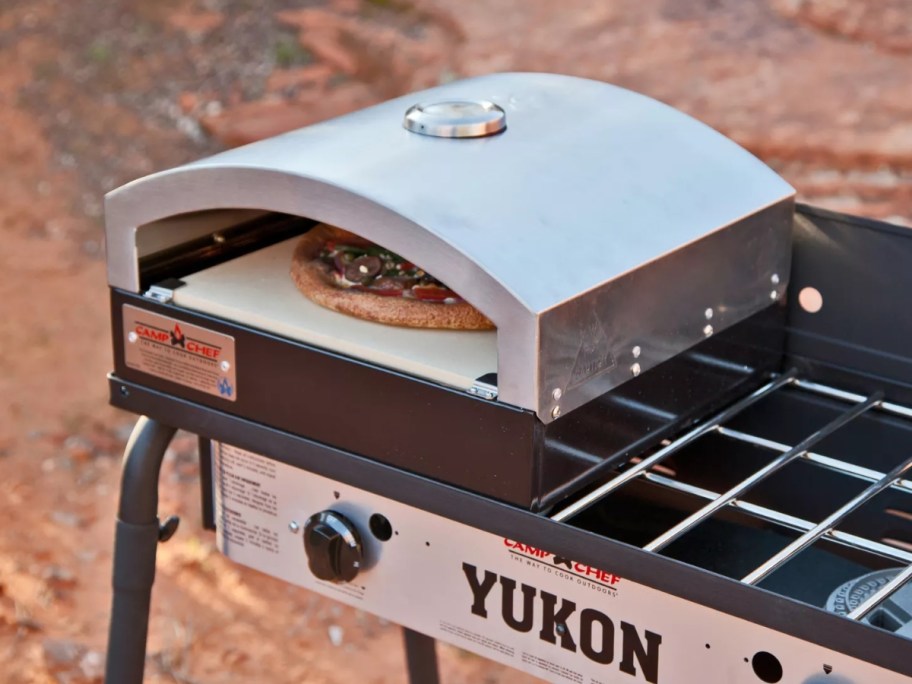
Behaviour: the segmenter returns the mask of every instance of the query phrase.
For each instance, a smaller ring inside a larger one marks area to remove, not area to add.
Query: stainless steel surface
[[[342,226],[400,253],[439,277],[498,325],[498,400],[536,411],[544,422],[552,420],[554,388],[562,390],[562,414],[630,379],[631,347],[640,345],[643,372],[703,339],[706,307],[714,308],[713,329],[720,331],[770,304],[769,285],[773,274],[789,273],[793,189],[757,159],[710,128],[654,100],[599,82],[546,74],[503,74],[449,84],[130,183],[108,195],[106,202],[109,283],[114,287],[138,292],[138,243],[148,231],[171,235],[169,226],[189,213],[228,209],[277,211]],[[412,134],[401,126],[402,112],[412,103],[482,98],[501,106],[511,121],[505,134],[460,142]],[[163,236],[156,245],[175,244]],[[225,227],[222,210],[217,229]]]
[[[894,484],[907,472],[912,469],[912,458],[894,469],[877,482],[871,485],[858,495],[848,501],[816,525],[779,551],[776,555],[769,559],[743,578],[742,582],[749,584],[755,584],[763,579],[780,567],[790,559],[834,528],[849,515],[861,506]]]
[[[152,285],[144,294],[144,296],[157,302],[164,304],[171,302],[173,298],[174,293],[172,289],[158,285]]]
[[[631,480],[645,473],[651,468],[705,434],[706,434],[769,394],[793,382],[795,371],[792,370],[779,376],[702,424],[693,429],[636,464],[620,473],[611,480],[578,499],[568,506],[552,515],[551,519],[559,522],[564,521],[589,507]]]
[[[467,393],[478,396],[487,400],[495,400],[497,397],[497,387],[488,383],[487,383],[477,381],[468,388]]]
[[[849,613],[847,617],[854,620],[860,620],[864,618],[882,603],[912,580],[912,565],[909,565],[900,572],[884,586],[860,605],[856,609]]]
[[[500,106],[488,101],[459,100],[427,103],[414,105],[407,110],[402,125],[411,132],[430,136],[446,138],[472,138],[489,136],[502,132],[506,127],[506,114]]]
[[[823,683],[823,663],[832,666],[836,684],[907,684],[909,678],[781,631],[771,630],[744,616],[734,616],[653,588],[622,574],[609,553],[604,559],[606,566],[593,567],[556,555],[544,546],[527,547],[536,540],[514,540],[339,482],[224,444],[212,444],[218,548],[236,562],[371,613],[552,682],[629,682],[757,684],[760,680],[745,659],[760,650],[774,654],[790,682]],[[329,507],[345,515],[362,532],[366,563],[356,583],[337,585],[315,579],[302,558],[301,537],[286,530],[285,520],[300,520]],[[226,483],[233,481],[220,473],[238,476],[245,487],[273,494],[275,514],[268,514]],[[380,510],[399,533],[384,543],[369,534],[371,516]],[[239,531],[274,532],[275,544],[238,543]],[[549,607],[540,596],[556,597]],[[520,615],[528,628],[518,628]]]
[[[790,450],[784,453],[753,473],[736,485],[702,508],[692,514],[643,547],[645,550],[657,552],[723,507],[727,505],[775,472],[800,457],[813,446],[880,402],[882,395],[876,394],[864,401],[855,405],[832,421],[812,434]]]
[[[912,563],[912,553],[886,544],[848,533],[832,530],[827,535],[832,540],[845,546],[863,550],[904,563]],[[779,511],[737,499],[732,505],[754,517],[788,528],[803,532],[813,529],[814,523]],[[641,476],[647,481],[709,501],[717,499],[720,493],[673,479],[656,473],[649,472]]]
[[[817,383],[804,379],[799,378],[795,384],[796,387],[846,402],[859,402],[864,400],[864,396],[859,394]],[[912,419],[912,408],[898,404],[884,401],[879,404],[878,410],[895,415],[900,417]]]
[[[884,477],[884,473],[809,451],[802,455],[802,458],[828,469],[843,473],[861,479],[874,483]],[[787,445],[771,440],[724,427],[719,427],[716,431],[720,435],[767,449],[782,452],[788,452],[791,448]],[[912,492],[912,481],[899,479],[892,486],[896,488]]]

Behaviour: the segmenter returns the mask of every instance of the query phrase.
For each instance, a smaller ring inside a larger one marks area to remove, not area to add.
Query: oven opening
[[[217,210],[176,216],[143,226],[137,231],[137,251],[139,258],[142,290],[164,283],[173,287],[174,305],[213,315],[391,369],[486,398],[497,397],[497,330],[467,330],[409,327],[374,322],[370,304],[362,317],[337,312],[305,295],[291,276],[293,256],[302,236],[324,225],[309,219],[285,214],[244,210]],[[386,309],[415,303],[413,291],[422,297],[421,306],[430,307],[432,314],[459,301],[458,297],[432,301],[439,290],[416,265],[408,274],[417,276],[401,301],[390,305],[392,297],[384,296],[380,304]],[[361,261],[368,274],[388,264],[369,255]],[[366,301],[357,288],[339,288],[340,294]],[[410,267],[409,254],[401,254],[402,263]],[[390,254],[371,247],[370,253]],[[370,299],[376,302],[381,295],[372,294]],[[357,235],[356,228],[342,227]],[[446,282],[445,274],[439,274],[440,281]],[[350,284],[347,277],[340,284]]]

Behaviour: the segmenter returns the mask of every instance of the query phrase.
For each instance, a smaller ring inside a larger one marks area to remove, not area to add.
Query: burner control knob
[[[334,582],[348,582],[353,580],[359,572],[362,564],[363,550],[359,534],[353,523],[343,515],[330,509],[311,516],[305,524],[303,539],[310,570],[319,579]]]

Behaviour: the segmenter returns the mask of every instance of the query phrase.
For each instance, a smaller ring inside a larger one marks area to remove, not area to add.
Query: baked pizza
[[[340,228],[322,224],[313,228],[300,239],[294,251],[291,275],[299,290],[317,304],[342,313],[375,322],[406,327],[462,330],[487,330],[495,328],[490,320],[445,285],[416,265],[388,250]]]

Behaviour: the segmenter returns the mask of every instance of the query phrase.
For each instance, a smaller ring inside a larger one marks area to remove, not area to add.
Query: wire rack
[[[793,370],[774,377],[766,384],[646,457],[632,462],[608,481],[552,515],[554,521],[567,521],[600,502],[635,480],[660,486],[697,499],[704,504],[642,546],[645,551],[657,554],[725,508],[734,508],[747,515],[798,532],[796,537],[740,579],[745,584],[756,585],[820,540],[831,541],[848,548],[874,554],[898,563],[901,568],[888,582],[848,613],[848,619],[862,620],[912,580],[912,551],[837,529],[851,515],[885,491],[896,490],[912,496],[912,481],[906,479],[912,472],[912,454],[888,472],[883,472],[811,451],[814,447],[861,416],[873,412],[912,422],[912,408],[886,401],[880,392],[864,396],[803,379]],[[867,486],[817,523],[744,500],[748,493],[790,464],[798,460],[866,482]],[[717,492],[669,477],[662,464],[686,447],[713,433],[770,452],[775,457],[725,491]],[[728,424],[747,409],[776,392],[788,388],[798,389],[846,405],[831,420],[793,446],[732,428]]]

